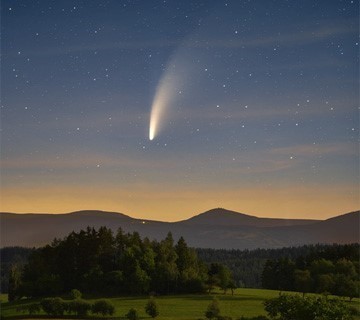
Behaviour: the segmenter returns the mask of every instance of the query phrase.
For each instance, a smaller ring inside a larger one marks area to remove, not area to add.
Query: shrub
[[[66,310],[66,304],[61,298],[57,297],[53,298],[46,298],[42,300],[41,300],[40,304],[45,313],[52,316],[61,316],[63,315],[65,310]]]
[[[132,320],[138,320],[139,318],[139,316],[137,310],[133,308],[131,308],[127,314],[125,316],[127,319]]]
[[[206,312],[205,313],[205,317],[209,319],[211,319],[216,318],[220,316],[220,312],[219,303],[217,299],[215,297],[212,302],[211,302],[207,308]]]
[[[115,312],[115,308],[113,304],[107,300],[98,300],[97,302],[96,300],[92,306],[92,312],[95,314],[100,314],[104,316],[107,315],[113,315]]]
[[[147,303],[145,307],[145,312],[150,316],[153,318],[157,317],[159,314],[159,312],[157,304],[154,298],[150,298]]]
[[[327,300],[324,298],[315,297],[311,296],[303,298],[298,295],[281,295],[277,298],[264,301],[265,309],[271,319],[286,320],[292,319],[297,320],[297,319],[316,320],[350,320],[352,317],[348,308],[344,303],[339,300]]]
[[[34,303],[29,305],[28,304],[27,309],[30,315],[33,315],[40,312],[41,310],[40,304],[36,303]]]
[[[70,293],[70,295],[71,299],[75,300],[76,299],[80,299],[82,298],[82,294],[79,290],[75,289],[72,289]]]
[[[82,317],[87,316],[88,312],[92,309],[92,304],[82,299],[76,299],[78,300],[74,300],[68,303],[68,311],[71,313],[75,313],[77,316]]]
[[[16,310],[23,313],[29,313],[29,315],[33,315],[40,312],[41,311],[41,307],[40,304],[36,303],[31,303],[33,304],[30,304],[18,307]]]

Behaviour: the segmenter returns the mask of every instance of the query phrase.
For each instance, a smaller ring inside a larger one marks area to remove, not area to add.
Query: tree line
[[[51,317],[62,317],[65,315],[80,318],[88,317],[90,313],[94,318],[110,316],[114,315],[116,311],[115,305],[110,300],[102,299],[90,301],[82,299],[82,294],[78,289],[74,289],[70,292],[69,299],[64,299],[60,297],[43,298],[39,302],[35,302],[28,304],[22,305],[16,310],[29,314],[30,317],[43,312]],[[150,317],[154,318],[159,315],[159,311],[158,306],[154,298],[150,296],[150,298],[145,306],[145,311]],[[130,320],[139,320],[139,316],[137,310],[132,307],[124,317]]]
[[[29,256],[27,262],[24,266],[13,264],[9,271],[9,283],[8,288],[9,300],[13,300],[23,297],[34,297],[62,295],[74,288],[80,289],[84,293],[107,295],[134,295],[152,293],[161,294],[194,293],[211,291],[213,287],[219,286],[225,290],[234,288],[230,271],[224,265],[217,263],[207,265],[199,260],[194,249],[190,248],[182,237],[175,243],[171,233],[164,239],[160,241],[151,241],[147,238],[142,239],[137,232],[125,234],[120,228],[115,235],[110,228],[102,227],[97,230],[89,227],[87,229],[71,233],[63,239],[56,239],[49,245],[32,251]]]
[[[10,270],[16,265],[20,269],[26,264],[30,255],[35,249],[30,248],[18,247],[6,247],[0,249],[0,264],[1,280],[0,287],[1,293],[8,293],[8,289],[9,281]]]
[[[321,250],[312,250],[309,254],[292,259],[288,257],[284,257],[276,259],[267,260],[262,275],[262,284],[264,288],[270,289],[292,291],[298,291],[304,294],[309,292],[325,294],[326,295],[331,294],[341,296],[347,296],[351,299],[359,296],[360,292],[359,269],[359,245],[341,245],[321,247]]]
[[[331,245],[318,244],[314,245],[307,245],[295,247],[288,247],[273,249],[237,250],[215,249],[207,249],[197,248],[196,251],[201,260],[208,264],[220,261],[231,270],[236,286],[240,287],[257,288],[263,288],[262,280],[264,268],[268,260],[277,260],[282,258],[286,258],[293,261],[304,259],[309,263],[313,260],[322,258],[333,261],[343,258],[353,261],[359,261],[359,256],[360,248],[359,244],[333,244]]]
[[[357,271],[359,269],[356,263],[359,259],[360,244],[309,245],[276,249],[236,250],[202,249],[189,249],[185,243],[187,254],[181,254],[176,263],[177,282],[169,283],[169,291],[180,292],[183,287],[185,274],[194,274],[193,269],[198,270],[198,282],[193,278],[193,285],[188,281],[186,286],[191,286],[193,291],[197,282],[204,291],[218,284],[225,289],[237,287],[268,288],[283,290],[296,290],[294,275],[295,269],[302,270],[309,269],[313,261],[323,259],[328,260],[335,264],[338,260],[345,259],[351,261]],[[68,269],[75,268],[77,273],[81,272],[88,265],[92,265],[86,273],[87,279],[91,276],[97,280],[100,290],[111,289],[109,294],[115,294],[119,289],[113,290],[108,287],[125,286],[124,279],[129,273],[121,267],[129,257],[130,252],[135,252],[137,258],[142,252],[146,253],[142,259],[135,258],[140,267],[149,256],[151,264],[150,270],[154,270],[154,263],[164,269],[165,262],[153,257],[166,247],[166,239],[160,242],[152,242],[147,239],[141,240],[138,234],[124,234],[121,230],[108,242],[112,243],[109,250],[106,245],[102,244],[100,249],[95,245],[94,249],[77,248],[75,243],[96,242],[90,234],[88,229],[78,234],[71,234],[61,242],[68,242],[56,245],[59,240],[55,240],[52,245],[39,250],[24,248],[4,248],[0,249],[1,259],[1,292],[8,292],[10,270],[15,279],[20,277],[22,281],[29,282],[31,278],[28,271],[26,277],[22,276],[23,265],[29,261],[29,256],[33,254],[31,265],[35,264],[37,259],[41,260],[40,269],[54,270],[54,258],[47,268],[44,258],[47,254],[51,256],[58,255],[71,247],[70,251],[65,253],[64,260],[76,262],[76,267],[67,266],[60,274],[66,273]],[[339,284],[342,278],[324,273],[321,277],[315,276],[314,269],[311,274],[311,291],[316,291],[316,287],[326,287],[327,292],[344,295],[345,289],[334,290],[337,286],[329,286],[335,279]],[[44,277],[38,277],[41,283],[48,286],[51,281],[58,286],[58,273],[47,271]],[[149,290],[161,292],[167,292],[167,285],[162,284],[160,289],[151,285],[155,280],[151,280]],[[307,273],[303,274],[298,272],[298,279],[297,284],[307,286],[306,281]],[[96,236],[100,238],[112,238],[106,235],[111,231],[105,228]],[[169,251],[166,266],[171,269],[172,255]],[[96,259],[107,257],[100,267],[96,267]],[[184,256],[189,256],[186,269],[183,265]],[[184,240],[182,239],[175,254],[179,253]],[[356,275],[353,280],[344,282],[353,287]],[[139,278],[141,272],[138,267],[137,273],[131,276]],[[106,267],[108,260],[113,261],[112,268]],[[211,264],[213,269],[210,273],[217,275],[208,277]],[[135,241],[134,244],[136,249],[132,248],[131,241]],[[227,276],[229,270],[232,275],[232,279]],[[299,281],[301,275],[305,278],[303,282]],[[86,257],[94,262],[86,262]],[[135,284],[133,292],[138,291]],[[36,279],[36,275],[32,275],[32,279]],[[334,271],[329,274],[339,274]],[[184,292],[192,291],[187,288]],[[197,262],[193,260],[195,255]],[[177,290],[173,290],[174,285]]]

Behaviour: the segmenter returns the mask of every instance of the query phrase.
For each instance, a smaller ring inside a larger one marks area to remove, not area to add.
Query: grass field
[[[221,314],[224,316],[229,316],[236,319],[242,316],[254,316],[266,314],[263,308],[263,301],[267,299],[277,297],[280,291],[253,289],[237,289],[234,295],[229,294],[225,295],[218,293],[216,295],[220,303]],[[168,296],[156,297],[160,313],[158,320],[168,320],[172,319],[181,320],[189,320],[204,319],[204,312],[212,299],[212,295],[180,295],[178,296]],[[123,318],[130,308],[137,309],[141,318],[149,318],[144,311],[144,307],[149,297],[120,297],[118,298],[110,298],[116,309],[116,313],[113,318]],[[18,318],[24,317],[25,315],[17,311],[17,307],[30,303],[35,301],[22,300],[14,303],[5,302],[7,297],[1,294],[1,314],[5,319]],[[360,299],[353,299],[350,305],[360,310]],[[359,316],[356,320],[360,320]]]

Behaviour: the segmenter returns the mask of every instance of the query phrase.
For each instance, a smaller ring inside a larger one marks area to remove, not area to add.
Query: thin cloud
[[[319,27],[313,30],[307,30],[294,33],[286,33],[251,39],[241,39],[237,40],[231,39],[211,39],[201,38],[197,35],[191,37],[187,40],[180,39],[176,40],[163,39],[159,40],[135,41],[104,42],[98,45],[90,44],[75,45],[49,48],[33,51],[27,51],[26,55],[43,56],[47,56],[93,52],[116,50],[134,50],[176,47],[181,46],[185,48],[249,48],[260,48],[273,45],[292,46],[301,46],[325,40],[329,38],[351,33],[355,32],[353,28],[346,25],[341,26],[333,26]],[[15,51],[9,54],[16,54]]]
[[[270,152],[271,154],[282,155],[287,155],[291,154],[295,155],[299,157],[312,157],[318,155],[326,155],[330,154],[341,155],[345,155],[349,156],[358,154],[358,150],[354,146],[353,144],[345,143],[331,143],[327,144],[310,144],[294,146],[278,148],[271,149]]]

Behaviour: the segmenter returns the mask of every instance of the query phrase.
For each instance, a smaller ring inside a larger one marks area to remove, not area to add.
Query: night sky
[[[135,217],[168,221],[181,220],[215,207],[223,207],[256,216],[322,219],[358,209],[359,153],[358,145],[359,123],[359,1],[264,1],[164,1],[32,1],[2,0],[1,5],[1,211],[59,213],[85,209],[97,209],[121,212]],[[163,109],[153,141],[148,139],[151,110],[160,91]]]

